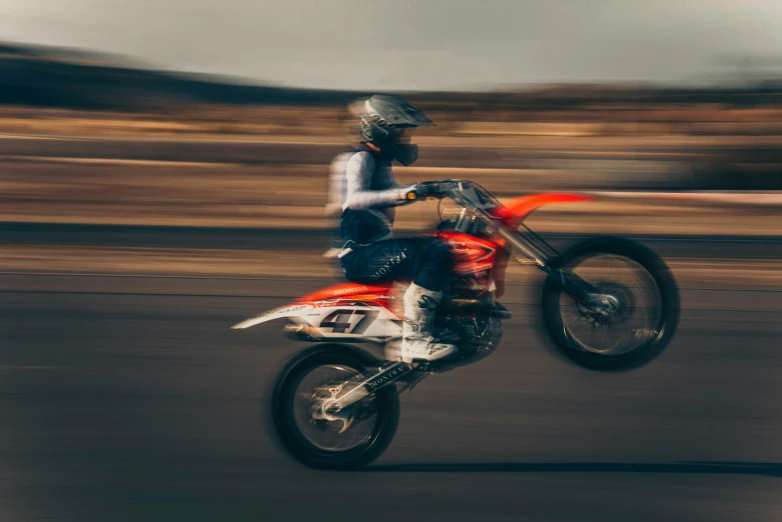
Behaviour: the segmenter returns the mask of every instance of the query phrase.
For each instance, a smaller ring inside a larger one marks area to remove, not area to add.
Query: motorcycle
[[[286,328],[295,338],[317,344],[295,355],[279,372],[270,395],[270,422],[274,436],[285,451],[304,465],[320,469],[358,469],[366,466],[382,454],[393,440],[399,421],[399,393],[416,385],[425,377],[477,362],[495,351],[502,337],[502,321],[512,318],[508,309],[496,300],[503,295],[507,264],[511,260],[540,269],[545,275],[540,304],[542,323],[555,353],[570,362],[594,371],[625,371],[646,365],[664,350],[674,334],[679,316],[678,288],[668,267],[653,251],[635,241],[617,237],[594,237],[581,242],[560,253],[523,223],[526,217],[543,205],[592,201],[595,197],[572,194],[543,194],[519,197],[503,205],[485,189],[474,182],[449,179],[425,184],[427,194],[455,204],[457,212],[443,216],[434,234],[451,245],[455,258],[452,281],[438,308],[434,333],[441,341],[458,345],[459,355],[445,360],[404,362],[399,355],[403,317],[394,283],[370,285],[343,283],[301,297],[290,304],[240,322],[231,328],[242,329],[285,317],[290,323]]]

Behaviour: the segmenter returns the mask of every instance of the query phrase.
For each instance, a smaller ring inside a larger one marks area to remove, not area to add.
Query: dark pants
[[[452,274],[453,258],[450,245],[438,238],[404,238],[381,241],[355,249],[341,259],[344,272],[347,279],[360,284],[371,284],[394,280],[414,281],[418,285],[428,290],[437,292],[441,291]]]

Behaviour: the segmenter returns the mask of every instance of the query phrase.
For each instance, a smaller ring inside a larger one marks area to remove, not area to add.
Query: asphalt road
[[[328,231],[321,229],[290,228],[286,229],[262,228],[254,229],[244,228],[169,226],[97,225],[46,223],[24,223],[0,222],[0,244],[99,246],[117,246],[159,248],[191,248],[267,250],[322,250],[328,241]],[[638,235],[632,238],[647,244],[663,257],[733,258],[740,259],[782,259],[782,238],[763,236],[684,236]],[[545,239],[558,249],[588,237],[575,234],[546,234]],[[402,231],[398,236],[407,235]],[[406,234],[416,235],[413,231]]]
[[[312,288],[312,281],[257,281],[248,293],[247,283],[216,280],[198,283],[166,279],[2,275],[0,291],[0,520],[145,521],[323,520],[654,521],[666,520],[769,521],[782,519],[782,402],[781,365],[782,301],[777,294],[730,289],[707,296],[696,290],[684,290],[681,329],[666,354],[649,367],[624,375],[597,375],[563,364],[546,353],[531,327],[531,309],[520,302],[509,306],[516,316],[506,324],[505,340],[496,354],[483,362],[428,380],[402,399],[402,424],[393,445],[372,470],[360,473],[314,472],[292,463],[271,444],[260,418],[260,399],[277,366],[303,345],[285,339],[275,323],[237,332],[228,328],[235,322]]]

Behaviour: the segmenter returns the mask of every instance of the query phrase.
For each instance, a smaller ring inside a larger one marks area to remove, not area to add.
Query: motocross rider
[[[396,280],[412,280],[404,295],[404,317],[401,356],[407,362],[417,359],[433,361],[459,353],[455,345],[438,342],[432,334],[436,310],[453,264],[453,256],[449,245],[438,238],[393,238],[392,230],[396,207],[432,196],[431,184],[422,183],[400,187],[392,171],[393,160],[405,166],[411,165],[418,158],[418,147],[410,143],[410,134],[414,128],[435,125],[424,113],[403,100],[391,96],[375,95],[354,105],[354,115],[358,118],[361,140],[359,146],[337,156],[331,166],[329,208],[339,212],[338,257],[347,280],[361,284],[374,284]]]

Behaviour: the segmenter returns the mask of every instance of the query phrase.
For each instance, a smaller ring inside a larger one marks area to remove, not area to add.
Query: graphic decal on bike
[[[324,329],[330,328],[333,333],[348,333],[352,335],[359,335],[365,332],[370,325],[377,319],[379,312],[374,310],[369,310],[361,309],[357,310],[345,309],[339,309],[326,316],[320,323],[319,328]]]
[[[436,309],[437,305],[437,301],[431,297],[426,295],[422,295],[418,303],[419,307],[423,309]]]

